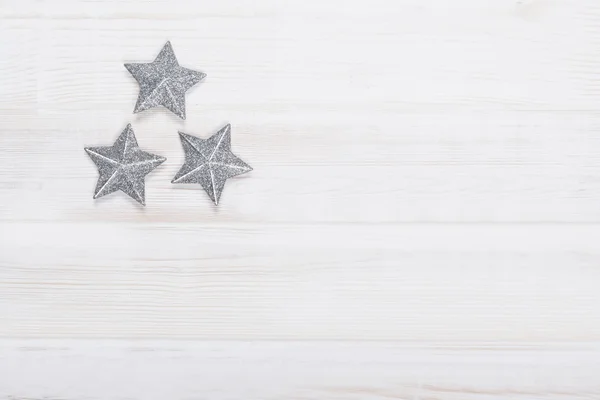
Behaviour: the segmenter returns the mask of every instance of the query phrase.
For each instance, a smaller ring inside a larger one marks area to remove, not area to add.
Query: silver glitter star
[[[202,139],[180,132],[179,133],[185,155],[185,162],[171,183],[199,183],[217,206],[227,179],[251,171],[251,167],[236,156],[231,151],[231,126],[229,124],[207,139]]]
[[[181,118],[185,120],[185,92],[204,78],[207,74],[180,67],[174,53],[170,42],[167,42],[155,60],[151,63],[129,63],[124,65],[137,81],[140,87],[140,91],[134,111],[136,113],[161,105],[168,109]]]
[[[129,123],[111,147],[89,147],[84,149],[96,165],[100,174],[95,191],[94,199],[107,195],[118,190],[122,191],[143,205],[145,205],[145,192],[144,179],[146,175],[166,160],[166,158],[142,151],[139,147],[130,123]]]

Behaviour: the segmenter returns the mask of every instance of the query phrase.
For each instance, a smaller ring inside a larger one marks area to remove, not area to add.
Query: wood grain
[[[272,342],[102,342],[94,344],[76,341],[58,342],[0,341],[0,348],[4,357],[0,358],[0,372],[7,382],[0,389],[0,397],[25,399],[44,398],[77,399],[139,398],[157,400],[167,397],[225,399],[326,399],[489,400],[584,400],[600,398],[600,386],[597,379],[600,356],[599,348],[593,345],[557,346],[550,352],[546,346],[494,346],[473,344],[457,347],[404,346],[392,343]]]
[[[292,399],[533,400],[600,399],[597,375],[600,337],[600,251],[597,242],[600,231],[600,7],[595,0],[370,0],[293,0],[149,1],[127,0],[0,1],[0,173],[0,399]],[[82,147],[110,144],[130,121],[142,147],[169,159],[146,180],[147,208],[141,209],[120,193],[92,201],[96,172]],[[177,130],[206,137],[228,121],[233,125],[233,151],[255,168],[251,174],[229,181],[217,209],[199,188],[169,184],[183,159]],[[122,63],[151,61],[166,40],[171,40],[181,65],[207,72],[208,78],[188,93],[186,122],[160,109],[132,115],[138,88]]]
[[[190,125],[185,129],[159,119],[133,124],[142,147],[168,158],[167,163],[147,178],[148,206],[141,217],[124,195],[118,194],[98,202],[87,201],[94,190],[97,170],[83,150],[84,146],[112,143],[125,125],[109,118],[91,122],[82,116],[65,121],[61,116],[32,117],[27,123],[14,116],[4,119],[8,133],[0,138],[6,168],[0,171],[4,197],[0,210],[0,219],[6,221],[64,222],[81,220],[104,221],[111,219],[153,222],[188,222],[291,223],[358,222],[362,223],[421,222],[600,222],[600,180],[597,175],[600,158],[600,117],[579,113],[497,112],[443,112],[421,115],[374,113],[371,122],[356,116],[345,118],[340,113],[321,115],[311,121],[285,122],[285,116],[273,118],[264,113],[246,122],[233,124],[233,150],[254,167],[252,174],[228,182],[218,213],[198,187],[169,183],[184,160],[177,129],[206,137],[224,122],[211,122],[210,126]]]
[[[492,340],[530,342],[541,340],[564,341],[594,341],[600,339],[600,320],[597,316],[600,293],[597,289],[600,255],[596,239],[599,233],[597,225],[506,225],[502,226],[434,224],[380,225],[274,225],[120,224],[108,221],[104,224],[5,224],[10,235],[4,241],[0,282],[4,293],[0,301],[5,316],[0,335],[6,337],[50,337],[232,339],[429,340],[440,342]]]

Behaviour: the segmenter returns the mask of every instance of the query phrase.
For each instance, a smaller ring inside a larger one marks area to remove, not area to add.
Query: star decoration
[[[144,180],[146,175],[166,160],[166,158],[142,151],[139,147],[130,123],[129,123],[111,147],[89,147],[84,149],[96,165],[100,174],[95,191],[94,199],[101,197],[119,190],[125,193],[143,205],[145,205],[145,191]]]
[[[167,42],[152,63],[129,63],[124,65],[137,81],[140,87],[140,91],[134,111],[136,113],[159,106],[163,106],[181,118],[185,120],[185,92],[204,78],[206,74],[179,66],[170,42]]]
[[[180,132],[179,133],[185,155],[185,162],[171,183],[199,183],[217,206],[227,178],[250,172],[252,168],[231,152],[231,128],[229,124],[207,139],[202,139]]]

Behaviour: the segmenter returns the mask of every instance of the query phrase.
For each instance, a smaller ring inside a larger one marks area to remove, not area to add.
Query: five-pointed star
[[[111,147],[89,147],[84,149],[96,165],[100,174],[95,191],[94,199],[107,195],[118,190],[122,191],[143,205],[145,205],[145,194],[144,179],[146,175],[167,159],[165,158],[142,151],[138,146],[135,135],[129,123]]]
[[[140,112],[161,105],[168,109],[181,118],[185,120],[185,92],[204,78],[207,74],[180,67],[174,53],[170,42],[167,42],[155,60],[151,63],[129,63],[124,65],[138,82],[140,87],[140,91],[134,111],[134,113]]]
[[[180,132],[180,137],[185,155],[185,162],[171,183],[199,183],[217,206],[227,179],[251,171],[251,167],[236,156],[231,151],[231,127],[229,124],[208,139],[202,139]]]

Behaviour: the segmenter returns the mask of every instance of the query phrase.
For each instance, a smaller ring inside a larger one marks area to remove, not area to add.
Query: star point
[[[120,190],[128,195],[141,204],[145,206],[145,176],[165,161],[166,158],[149,153],[140,149],[130,124],[129,123],[116,140],[112,146],[94,147],[86,147],[85,151],[98,168],[99,176],[93,198],[96,199]]]
[[[140,90],[136,104],[134,108],[134,114],[159,106],[163,106],[181,118],[185,120],[186,116],[185,107],[185,92],[206,77],[205,73],[181,67],[176,58],[170,42],[168,40],[154,61],[150,63],[126,63],[125,68],[129,71],[139,84]]]

